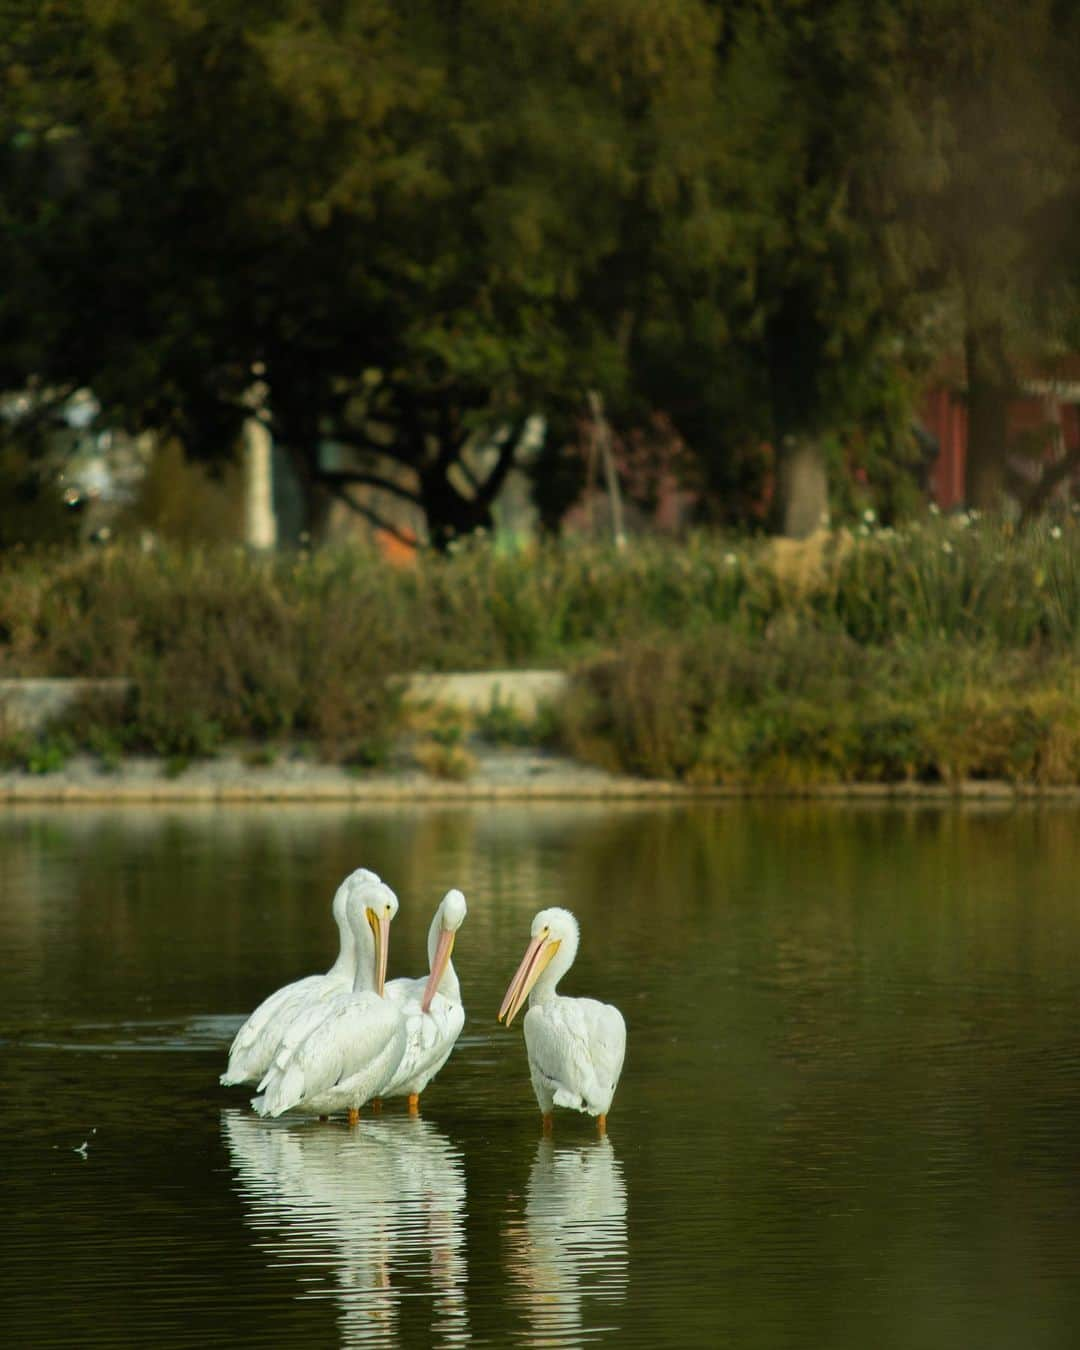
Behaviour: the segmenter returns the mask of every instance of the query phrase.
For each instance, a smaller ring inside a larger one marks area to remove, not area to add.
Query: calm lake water
[[[15,809],[0,818],[0,1011],[5,1252],[0,1267],[3,1343],[13,1346],[682,1346],[1070,1350],[1080,1343],[1080,813],[1075,808],[887,809],[832,805],[621,806],[577,804],[518,807]],[[377,869],[402,898],[391,941],[391,974],[420,974],[432,908],[451,884],[464,889],[471,909],[455,950],[468,1016],[461,1042],[412,1120],[397,1102],[359,1124],[257,1120],[243,1090],[217,1086],[231,1032],[267,991],[330,964],[337,944],[328,909],[337,882],[356,865]],[[558,1112],[553,1140],[542,1140],[520,1032],[494,1020],[537,907],[565,902],[582,920],[582,950],[563,990],[616,1002],[628,1021],[628,1060],[603,1141],[588,1118]]]

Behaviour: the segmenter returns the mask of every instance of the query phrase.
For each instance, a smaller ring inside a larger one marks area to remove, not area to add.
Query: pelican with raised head
[[[427,977],[393,979],[386,985],[386,997],[399,1008],[407,1023],[407,1047],[391,1081],[379,1095],[385,1097],[407,1095],[410,1113],[418,1111],[419,1095],[447,1060],[463,1027],[464,1015],[459,983],[451,958],[456,935],[465,919],[467,910],[465,898],[460,890],[449,890],[436,910],[428,934],[429,973]]]
[[[355,981],[357,952],[353,929],[347,913],[350,902],[363,903],[365,895],[374,895],[383,884],[376,874],[361,867],[348,875],[337,889],[332,904],[332,913],[339,931],[339,953],[331,968],[323,974],[310,975],[283,986],[261,1002],[236,1033],[230,1049],[227,1070],[219,1076],[221,1084],[228,1086],[246,1083],[258,1084],[273,1062],[286,1029],[303,1010],[327,1003],[336,995],[351,990]]]
[[[271,1066],[259,1083],[260,1095],[251,1100],[257,1114],[276,1117],[287,1111],[324,1116],[347,1111],[350,1124],[356,1124],[361,1106],[379,1093],[398,1067],[406,1045],[406,1022],[399,1009],[383,996],[389,943],[389,926],[398,909],[397,896],[381,881],[377,890],[365,892],[362,904],[350,903],[347,910],[356,943],[356,972],[352,989],[302,1011],[285,1032]]]
[[[600,1134],[606,1133],[606,1118],[619,1079],[625,1055],[626,1032],[624,1019],[616,1007],[588,998],[559,996],[556,986],[573,964],[580,940],[577,920],[566,908],[548,908],[537,913],[531,925],[530,941],[500,1007],[498,1019],[509,1026],[527,998],[530,1006],[523,1021],[532,1086],[542,1113],[545,1133],[551,1132],[554,1105],[596,1116]]]

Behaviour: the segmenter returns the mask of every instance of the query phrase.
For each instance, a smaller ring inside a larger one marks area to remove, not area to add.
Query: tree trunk
[[[326,537],[331,511],[336,498],[332,488],[320,479],[318,472],[319,459],[318,442],[302,447],[293,442],[286,442],[290,463],[294,471],[296,487],[298,491],[302,534],[307,536],[306,542],[315,545],[323,543]]]
[[[824,449],[815,433],[822,422],[822,397],[818,378],[823,365],[827,334],[819,316],[817,295],[808,284],[794,283],[783,292],[778,307],[768,320],[765,337],[775,444],[775,478],[770,524],[773,532],[791,538],[802,539],[829,525],[828,479]]]
[[[268,428],[256,417],[250,417],[245,420],[243,431],[244,453],[244,535],[246,546],[256,551],[272,551],[277,545],[277,526],[273,502],[272,442]]]
[[[319,545],[326,541],[330,520],[330,514],[336,498],[332,491],[323,482],[311,481],[305,485],[305,529],[310,545]]]
[[[425,469],[420,475],[420,503],[424,513],[430,542],[438,551],[443,551],[456,539],[468,535],[479,528],[490,532],[493,528],[493,519],[490,507],[481,497],[467,498],[450,481],[446,464],[441,462]]]
[[[603,398],[597,390],[589,391],[588,400],[592,422],[592,450],[600,455],[612,519],[613,540],[617,550],[622,550],[626,543],[623,519],[621,492],[613,453],[611,428],[604,411]]]
[[[1007,470],[1008,438],[1008,407],[1014,384],[1004,349],[1000,326],[994,326],[981,331],[969,327],[965,336],[968,406],[968,433],[965,475],[966,506],[982,511],[998,511],[1003,503]]]
[[[820,444],[815,438],[788,434],[782,437],[776,456],[775,486],[772,507],[772,527],[774,532],[789,538],[802,539],[829,525],[828,478],[824,453]]]

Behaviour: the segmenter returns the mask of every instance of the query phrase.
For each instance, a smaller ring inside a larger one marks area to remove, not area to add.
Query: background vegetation
[[[333,497],[375,484],[420,506],[436,545],[489,524],[528,415],[542,412],[550,431],[537,473],[552,510],[558,506],[557,456],[592,390],[627,436],[662,415],[690,449],[703,519],[745,525],[770,502],[775,529],[805,534],[854,472],[880,516],[904,506],[896,486],[925,464],[911,421],[923,377],[943,354],[964,358],[971,419],[968,506],[995,507],[1007,482],[1006,404],[1027,362],[1050,362],[1077,345],[1080,11],[1065,0],[559,0],[441,4],[423,0],[0,0],[0,389],[34,391],[30,422],[77,386],[95,390],[104,424],[172,436],[190,458],[228,459],[257,379],[273,431],[305,490],[308,529],[316,536]],[[462,469],[462,447],[479,436],[490,448],[481,468]],[[1043,501],[1039,483],[1012,484],[1025,500]]]
[[[237,739],[310,744],[315,753],[362,765],[384,758],[400,724],[394,673],[540,664],[574,669],[574,693],[557,715],[563,744],[600,762],[694,782],[1003,777],[1029,782],[1077,781],[1077,528],[1070,507],[1080,448],[1063,454],[1049,425],[1028,435],[1029,473],[1009,440],[1008,407],[1033,369],[1052,379],[1080,349],[1080,95],[1080,9],[1065,0],[534,0],[266,0],[0,0],[0,663],[8,674],[125,675],[136,692],[123,715],[88,707],[44,744],[7,737],[9,758],[46,767],[84,743],[110,763],[131,748],[190,758]],[[672,545],[641,538],[624,554],[589,543],[491,544],[492,506],[531,439],[532,501],[552,525],[581,488],[581,461],[565,451],[608,424],[622,443],[625,487],[670,475],[692,489],[701,534]],[[257,410],[299,488],[306,542],[320,544],[331,504],[407,503],[433,547],[397,571],[362,550],[318,549],[259,561],[229,548],[244,498],[237,437]],[[113,517],[113,546],[73,552],[56,444],[73,394],[94,395],[85,434],[150,433],[157,447],[136,503]],[[956,379],[968,402],[967,516],[923,520],[929,448],[915,423],[928,376]],[[828,511],[847,528],[791,551],[780,538],[810,536]],[[461,728],[438,726],[435,744],[461,769]]]
[[[720,782],[793,786],[850,780],[951,782],[974,776],[1053,785],[1080,781],[1080,527],[1071,521],[1022,533],[966,515],[896,530],[871,527],[802,543],[699,536],[682,545],[647,540],[632,551],[563,543],[500,555],[483,540],[400,570],[356,549],[261,561],[235,549],[142,552],[126,548],[8,560],[0,569],[0,668],[4,675],[124,675],[135,683],[127,709],[82,708],[69,727],[52,730],[46,746],[8,737],[8,760],[49,767],[80,743],[110,761],[139,748],[173,758],[213,753],[228,742],[307,743],[315,754],[364,766],[383,762],[403,723],[392,676],[406,672],[543,665],[573,671],[571,692],[541,730],[578,755],[613,768],[701,784]],[[462,727],[445,724],[433,733],[447,771],[468,771],[458,748]],[[494,710],[485,731],[511,739],[522,730]]]

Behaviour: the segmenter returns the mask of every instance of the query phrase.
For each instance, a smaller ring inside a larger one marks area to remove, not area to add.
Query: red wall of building
[[[938,442],[939,454],[930,471],[930,488],[932,498],[943,511],[963,505],[967,439],[967,410],[963,401],[948,389],[940,388],[932,391],[928,397],[923,416],[924,426]]]
[[[925,427],[937,440],[940,452],[930,471],[931,497],[943,511],[963,506],[968,427],[966,406],[962,395],[946,388],[939,388],[930,392],[924,405],[922,421]],[[1044,398],[1034,396],[1015,400],[1010,406],[1008,432],[1010,439],[1046,429],[1050,418],[1050,410]],[[1066,452],[1080,445],[1080,406],[1075,403],[1060,403],[1058,413]],[[1048,436],[1045,455],[1050,458],[1054,452]]]

